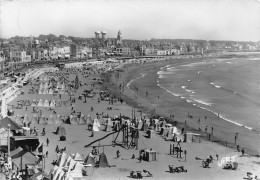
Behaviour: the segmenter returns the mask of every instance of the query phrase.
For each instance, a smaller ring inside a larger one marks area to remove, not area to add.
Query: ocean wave
[[[209,103],[204,100],[200,100],[192,98],[188,99],[185,97],[179,94],[174,93],[165,88],[158,83],[157,86],[163,89],[167,92],[173,95],[174,96],[182,98],[182,99],[186,99],[186,102],[191,103],[193,103],[192,105],[207,111],[212,113],[224,120],[241,127],[243,127],[249,130],[253,130],[253,128],[251,127],[246,126],[233,120],[227,118],[223,115],[216,112],[206,107],[198,105],[199,104],[194,103],[195,102],[199,103],[200,104],[205,105],[209,107],[211,107],[212,103]]]
[[[221,86],[217,85],[216,84],[216,83],[211,82],[210,84],[217,88],[221,88]]]
[[[194,95],[195,91],[193,90],[187,89],[187,86],[182,86],[180,87],[186,91],[186,92],[193,93]]]
[[[193,97],[190,97],[190,99],[198,103],[208,106],[212,106],[212,103],[207,102],[207,100],[203,99],[197,99]]]

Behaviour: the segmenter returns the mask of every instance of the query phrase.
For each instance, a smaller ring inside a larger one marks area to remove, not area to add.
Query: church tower
[[[122,45],[122,37],[120,29],[118,32],[117,39],[117,45]]]

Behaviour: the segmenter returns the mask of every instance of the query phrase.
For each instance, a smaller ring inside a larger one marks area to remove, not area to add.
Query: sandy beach
[[[120,63],[114,62],[110,64],[88,65],[89,69],[83,71],[72,68],[73,73],[69,72],[70,80],[74,80],[77,74],[82,85],[71,97],[76,99],[75,103],[69,103],[64,107],[55,107],[54,110],[63,117],[68,116],[72,113],[72,109],[85,115],[93,118],[97,118],[97,114],[107,115],[113,117],[122,115],[132,117],[133,107],[135,110],[135,115],[137,119],[144,118],[151,118],[155,114],[163,117],[167,117],[169,123],[177,121],[178,130],[183,128],[187,131],[193,132],[201,134],[201,143],[181,143],[181,149],[187,151],[186,162],[182,153],[182,158],[178,158],[174,155],[169,154],[170,144],[177,146],[177,142],[167,141],[158,133],[154,139],[146,138],[146,132],[140,131],[138,150],[132,148],[128,150],[119,146],[112,147],[113,136],[110,136],[92,145],[112,145],[99,148],[99,152],[104,152],[111,167],[103,168],[87,168],[87,176],[83,179],[132,179],[129,177],[130,171],[141,171],[146,170],[152,173],[154,177],[148,177],[144,179],[239,179],[243,179],[248,171],[259,176],[259,157],[253,156],[259,154],[259,142],[254,135],[246,130],[236,127],[208,112],[190,105],[179,98],[174,97],[157,86],[156,80],[157,76],[156,72],[162,67],[169,63],[180,64],[206,60],[206,59],[185,59],[181,60],[153,60],[157,62],[148,62],[148,60],[132,60],[132,63]],[[48,174],[53,167],[52,162],[57,159],[57,153],[54,151],[57,145],[61,148],[67,147],[65,152],[67,155],[79,153],[84,160],[93,148],[84,148],[84,146],[110,133],[104,131],[106,120],[103,116],[99,116],[99,121],[101,125],[100,131],[94,133],[94,137],[90,137],[92,133],[86,125],[61,124],[66,130],[66,141],[60,141],[59,136],[53,133],[60,124],[45,125],[35,124],[31,124],[31,128],[37,127],[41,133],[44,127],[47,134],[38,136],[41,144],[44,144],[43,152],[48,151],[49,154],[45,162],[45,170]],[[33,85],[28,85],[22,88],[24,95],[21,95],[14,99],[10,105],[17,105],[17,101],[22,100],[49,100],[47,101],[62,99],[70,102],[70,97],[66,94],[62,94],[61,96],[48,94],[28,94],[29,90]],[[235,162],[238,162],[238,170],[224,170],[219,164],[222,157],[236,156]],[[139,149],[151,149],[156,151],[156,161],[147,162],[145,161],[139,162]],[[205,127],[214,127],[214,134],[211,141],[206,140],[206,134],[197,130],[197,119],[201,117],[201,126],[203,132]],[[18,114],[22,116],[27,114],[30,120],[33,116],[32,107],[28,106],[21,109],[14,109],[15,113],[10,117],[14,120]],[[101,90],[109,92],[114,95],[115,103],[111,104],[107,101],[99,101],[99,94]],[[239,131],[238,143],[246,150],[246,156],[240,157],[242,152],[237,152],[234,148],[234,134]],[[169,173],[169,165],[179,166],[183,166],[188,172],[180,173]],[[87,102],[78,99],[85,89],[89,89],[93,89],[93,97],[86,98]],[[213,163],[210,164],[210,168],[202,168],[202,160],[206,159],[209,155],[213,155]],[[54,112],[44,107],[38,107],[44,116],[48,118]],[[118,149],[122,155],[117,159],[116,153]],[[116,99],[123,98],[124,102],[122,104]],[[51,141],[47,147],[46,141],[47,138]],[[194,117],[192,119],[187,117],[188,113]],[[129,84],[130,80],[138,78],[138,79]],[[103,83],[98,83],[100,79],[104,79]],[[174,114],[174,118],[169,117]],[[207,115],[207,119],[202,118]],[[134,153],[135,158],[131,158]],[[227,147],[224,145],[227,141]],[[215,157],[218,153],[218,159]],[[111,106],[111,110],[107,109]],[[108,73],[106,71],[110,69]]]

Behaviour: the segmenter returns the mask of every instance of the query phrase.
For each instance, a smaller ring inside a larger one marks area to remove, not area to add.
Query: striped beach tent
[[[22,120],[20,115],[18,113],[15,118],[15,122],[20,125],[22,125]]]
[[[44,107],[49,107],[49,101],[46,99],[44,103]]]
[[[39,120],[39,124],[47,124],[47,121],[45,116],[43,115],[42,115]]]
[[[37,115],[35,114],[34,114],[31,120],[31,123],[34,124],[38,124],[38,119],[39,119]]]
[[[86,124],[86,121],[83,113],[82,112],[78,123],[79,124],[81,125]]]

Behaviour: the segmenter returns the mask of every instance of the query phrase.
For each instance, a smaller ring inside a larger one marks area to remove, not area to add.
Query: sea
[[[170,64],[161,68],[157,73],[158,77],[157,83],[160,88],[162,88],[174,96],[181,98],[188,103],[211,112],[223,119],[238,126],[240,126],[256,132],[259,134],[260,130],[260,58],[252,57],[246,58],[232,58],[224,59],[218,58],[205,60],[205,61],[187,64],[178,66]]]

